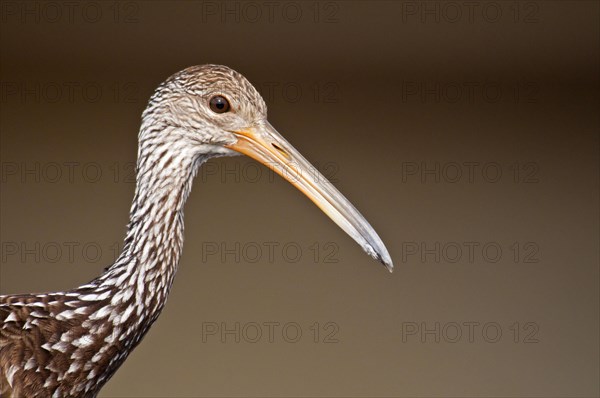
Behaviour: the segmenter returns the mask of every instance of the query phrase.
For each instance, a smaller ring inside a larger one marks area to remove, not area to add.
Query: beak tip
[[[378,252],[374,252],[374,253],[373,257],[383,265],[385,266],[387,270],[391,273],[393,273],[394,266],[392,261],[391,258],[387,252],[382,255],[382,254]]]
[[[390,273],[393,273],[393,264],[391,263],[384,263],[384,265]]]

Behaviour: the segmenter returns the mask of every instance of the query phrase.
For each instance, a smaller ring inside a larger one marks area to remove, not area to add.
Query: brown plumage
[[[204,65],[189,68],[172,76],[158,87],[143,114],[139,137],[136,189],[123,251],[117,260],[93,281],[67,292],[0,296],[0,397],[94,397],[142,339],[163,308],[175,275],[183,243],[183,208],[199,166],[210,157],[246,154],[272,168],[300,189],[363,247],[365,251],[392,270],[391,259],[379,237],[354,207],[287,142],[273,128],[266,120],[266,105],[254,87],[240,74],[224,66]]]

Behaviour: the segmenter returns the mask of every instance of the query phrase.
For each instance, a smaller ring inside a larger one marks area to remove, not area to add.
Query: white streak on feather
[[[9,316],[5,319],[5,322],[12,322],[17,321],[17,317],[16,317],[15,313],[13,313],[11,312]]]
[[[35,311],[34,311],[30,313],[30,317],[31,316],[39,318],[43,318],[47,317],[47,314],[41,312]]]
[[[68,349],[69,345],[68,343],[61,341],[59,341],[52,346],[52,349],[59,351],[63,353],[66,353],[67,349]]]
[[[133,311],[135,306],[131,305],[129,306],[128,306],[122,314],[120,320],[120,324],[124,323],[129,317]]]
[[[17,372],[18,368],[16,365],[11,365],[6,373],[6,378],[11,388],[13,387],[13,378],[15,373]]]
[[[109,297],[111,291],[109,290],[106,291],[100,294],[90,294],[82,295],[79,297],[81,300],[88,301],[101,301]]]
[[[110,311],[111,313],[114,307],[106,306],[101,308],[91,315],[89,317],[90,320],[96,320],[104,318],[109,315]]]
[[[89,308],[84,306],[82,307],[80,307],[75,310],[75,313],[81,315],[86,315],[89,310]]]
[[[114,328],[111,334],[107,336],[104,340],[107,344],[112,345],[115,341],[119,335],[120,329],[116,328]]]
[[[26,370],[33,369],[37,364],[34,357],[33,357],[29,359],[24,366],[24,370]]]
[[[93,362],[97,362],[101,360],[102,356],[103,355],[99,352],[97,353],[92,357],[91,361]]]
[[[80,369],[81,367],[81,362],[77,362],[77,361],[72,363],[66,373],[68,374],[70,373],[74,373]]]
[[[95,377],[96,373],[96,369],[95,368],[91,370],[87,377],[88,380],[93,379],[91,378]]]
[[[78,347],[80,348],[84,348],[94,343],[94,339],[89,335],[83,335],[77,339],[72,342],[73,345]]]
[[[73,310],[66,310],[61,312],[56,315],[56,319],[62,321],[69,320],[73,318],[74,312]]]

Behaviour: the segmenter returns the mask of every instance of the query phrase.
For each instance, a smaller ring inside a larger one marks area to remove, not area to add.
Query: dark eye
[[[225,97],[221,96],[215,96],[210,99],[209,104],[212,111],[216,113],[224,113],[229,111],[230,109],[230,105],[228,101]]]

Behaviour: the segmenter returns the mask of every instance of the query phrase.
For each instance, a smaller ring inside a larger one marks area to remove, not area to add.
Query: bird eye
[[[230,109],[230,105],[228,101],[225,97],[221,96],[215,96],[210,99],[209,104],[212,111],[216,113],[224,113],[229,111]]]

